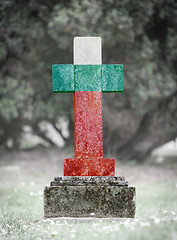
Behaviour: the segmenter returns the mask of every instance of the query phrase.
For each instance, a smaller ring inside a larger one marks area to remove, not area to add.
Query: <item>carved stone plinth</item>
[[[135,215],[135,187],[129,187],[127,181],[125,181],[124,177],[116,177],[110,176],[112,177],[57,177],[51,182],[50,186],[46,186],[44,190],[44,213],[45,217],[49,218],[58,217],[99,217],[108,218],[112,217],[117,218],[123,217],[124,218],[133,218]]]

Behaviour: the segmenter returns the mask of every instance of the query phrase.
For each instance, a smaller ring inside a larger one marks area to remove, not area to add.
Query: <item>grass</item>
[[[63,240],[74,239],[85,239],[133,239],[140,240],[148,239],[162,240],[166,239],[175,240],[177,239],[177,188],[176,183],[162,181],[151,184],[145,183],[137,185],[137,203],[136,218],[132,220],[127,219],[125,220],[109,219],[109,221],[105,219],[80,220],[66,219],[55,220],[51,219],[45,220],[43,218],[43,184],[41,181],[39,184],[25,180],[18,188],[10,187],[0,187],[0,239],[37,239],[59,239]]]
[[[24,151],[17,153],[8,153],[1,155],[0,162],[0,240],[6,239],[25,240],[53,239],[66,240],[74,239],[79,240],[96,240],[101,239],[106,240],[119,239],[123,240],[125,239],[144,240],[148,239],[157,240],[177,240],[177,172],[165,165],[162,169],[160,166],[123,164],[117,163],[118,171],[118,175],[126,176],[126,180],[130,181],[131,185],[136,187],[136,218],[134,219],[77,219],[51,219],[45,220],[43,217],[43,190],[45,185],[55,176],[61,176],[63,171],[62,168],[63,158],[71,157],[71,153],[61,152],[57,149],[37,149],[33,151]],[[4,170],[3,166],[18,166],[14,170],[10,169]],[[5,180],[5,185],[2,181]]]

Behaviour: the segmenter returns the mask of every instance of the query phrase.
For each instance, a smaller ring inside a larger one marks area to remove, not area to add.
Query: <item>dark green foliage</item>
[[[132,1],[128,0],[121,1],[109,0],[100,1],[94,0],[53,1],[47,0],[43,1],[31,0],[24,1],[20,0],[0,1],[0,64],[1,68],[0,75],[0,144],[5,146],[9,137],[13,138],[16,146],[22,130],[22,126],[26,124],[30,125],[37,130],[38,123],[42,120],[50,121],[55,127],[57,117],[63,116],[69,119],[72,127],[73,115],[73,94],[52,94],[51,64],[72,64],[72,41],[75,36],[102,36],[103,48],[103,63],[120,63],[124,65],[124,94],[104,94],[104,137],[105,149],[116,153],[122,158],[134,158],[141,159],[145,156],[155,147],[177,136],[177,128],[176,124],[177,114],[177,92],[176,88],[177,78],[177,36],[176,32],[177,20],[177,4],[175,0]]]

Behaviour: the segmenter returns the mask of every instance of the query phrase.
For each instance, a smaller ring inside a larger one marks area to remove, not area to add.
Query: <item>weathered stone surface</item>
[[[100,184],[106,186],[128,186],[128,182],[127,180],[126,182],[124,177],[109,176],[111,177],[102,177],[96,176],[98,177],[84,176],[83,177],[77,176],[73,177],[69,176],[65,176],[63,177],[55,177],[53,181],[49,184],[52,186],[67,186],[65,185],[74,186],[82,186],[93,185],[97,185],[99,186]]]
[[[46,186],[44,190],[44,211],[45,217],[101,217],[105,218],[110,217],[114,217],[133,218],[135,215],[135,187],[128,187],[128,182],[121,177],[59,177],[54,179],[56,180],[51,182],[51,186]]]

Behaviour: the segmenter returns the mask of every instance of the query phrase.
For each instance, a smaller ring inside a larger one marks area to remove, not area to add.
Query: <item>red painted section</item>
[[[115,159],[103,159],[103,144],[102,121],[102,91],[76,91],[74,94],[74,101],[75,123],[75,159],[64,159],[64,176],[115,176]]]
[[[65,159],[64,162],[64,176],[114,176],[115,174],[115,160],[113,159],[107,159],[99,158],[101,159],[96,158],[98,159]]]
[[[75,158],[102,158],[103,156],[103,148],[102,125],[102,92],[100,91],[78,91],[74,93],[74,100],[75,122]]]

